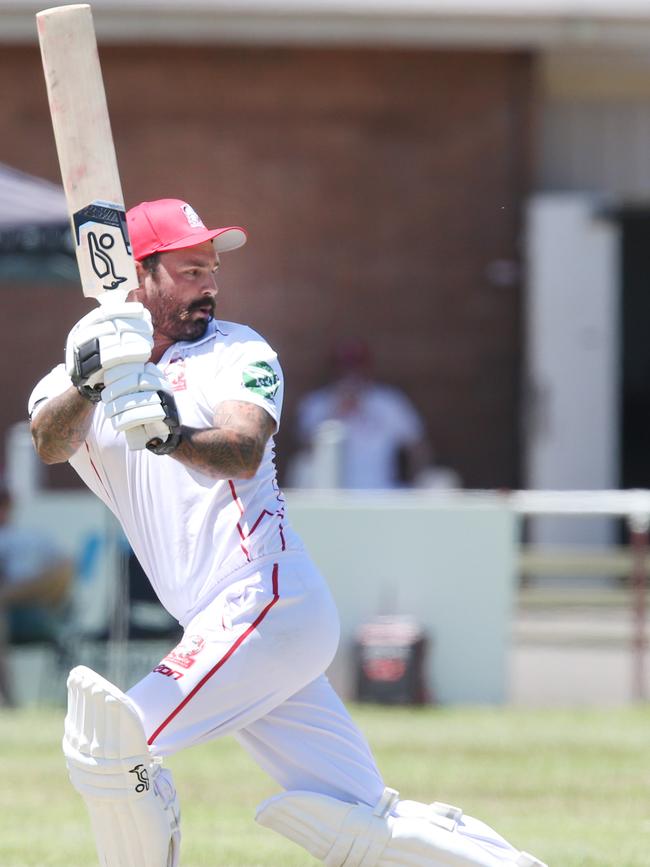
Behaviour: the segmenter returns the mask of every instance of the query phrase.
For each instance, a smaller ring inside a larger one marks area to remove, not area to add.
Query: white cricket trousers
[[[262,768],[286,790],[308,790],[374,806],[385,788],[367,743],[323,673],[335,654],[339,636],[338,614],[325,581],[306,554],[293,552],[261,560],[242,572],[187,624],[181,643],[165,657],[157,667],[127,693],[139,710],[149,744],[158,755],[170,755],[184,748],[232,733]]]

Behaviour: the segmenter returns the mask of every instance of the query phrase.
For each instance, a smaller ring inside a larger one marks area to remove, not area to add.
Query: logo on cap
[[[184,204],[182,209],[191,228],[206,228],[203,222],[199,216],[193,208],[188,204]]]

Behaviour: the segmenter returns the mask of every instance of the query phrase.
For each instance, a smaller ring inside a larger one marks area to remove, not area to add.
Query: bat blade
[[[36,18],[47,91],[61,174],[71,220],[72,234],[84,295],[104,302],[109,297],[124,298],[138,283],[128,235],[123,197],[100,64],[91,9],[87,3],[56,7],[37,13]]]

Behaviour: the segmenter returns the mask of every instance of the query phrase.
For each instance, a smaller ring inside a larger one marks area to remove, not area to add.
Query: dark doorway
[[[621,487],[626,488],[650,488],[650,209],[628,209],[619,216],[622,232],[621,260],[622,276],[622,318],[621,423]]]

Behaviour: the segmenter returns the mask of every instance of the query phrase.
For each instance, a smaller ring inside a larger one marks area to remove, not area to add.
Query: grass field
[[[392,709],[353,705],[352,713],[368,735],[387,783],[416,800],[442,800],[462,806],[466,812],[484,819],[516,844],[547,861],[551,867],[650,867],[650,707],[611,710],[541,711],[502,709]],[[59,748],[63,712],[58,710],[0,712],[1,821],[0,867],[89,867],[97,862],[85,809],[68,782]],[[254,806],[277,789],[233,740],[227,739],[188,751],[170,760],[183,806],[183,867],[252,867],[312,865],[317,863],[299,848],[253,823]]]

